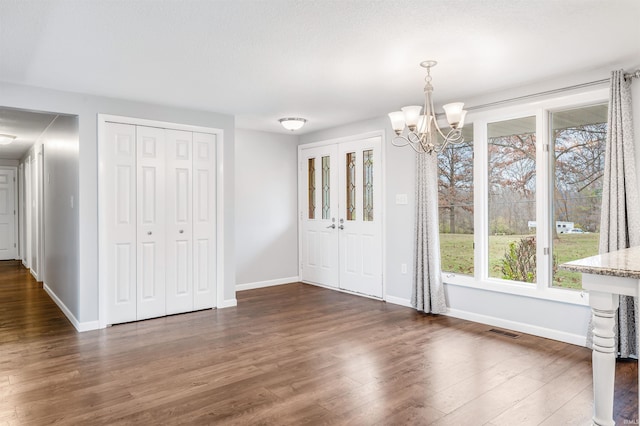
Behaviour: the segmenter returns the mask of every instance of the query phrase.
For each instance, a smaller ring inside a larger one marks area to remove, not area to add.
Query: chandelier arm
[[[415,152],[420,153],[424,152],[422,149],[422,145],[419,143],[416,144],[415,142],[411,140],[407,137],[401,136],[395,136],[391,141],[392,145],[398,147],[403,147],[409,145]]]

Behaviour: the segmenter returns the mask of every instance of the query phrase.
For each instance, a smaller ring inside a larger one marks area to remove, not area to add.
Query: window
[[[488,163],[487,167],[488,181],[487,199],[488,203],[488,277],[531,283],[536,282],[536,252],[535,229],[530,226],[531,222],[536,222],[536,117],[532,116],[487,124],[488,144]]]
[[[600,216],[602,193],[602,177],[604,170],[604,156],[607,125],[607,104],[596,105],[551,113],[551,141],[553,148],[551,163],[553,187],[553,206],[552,223],[557,224],[553,229],[552,239],[553,255],[552,262],[553,286],[567,288],[581,289],[581,273],[558,270],[555,265],[573,260],[598,254]]]
[[[474,217],[473,154],[473,126],[468,124],[463,130],[464,144],[449,144],[438,156],[439,179],[438,183],[439,199],[439,222],[441,258],[443,271],[469,275],[474,275]]]
[[[607,88],[584,93],[472,113],[467,117],[474,122],[464,127],[466,144],[447,147],[438,157],[439,223],[442,270],[447,283],[582,304],[586,303],[579,293],[568,290],[581,289],[580,275],[558,269],[559,264],[596,254],[598,250],[604,152],[607,127]]]

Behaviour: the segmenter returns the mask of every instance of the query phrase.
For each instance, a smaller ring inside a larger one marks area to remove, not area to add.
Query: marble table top
[[[601,275],[614,276],[640,279],[640,246],[639,246],[607,253],[593,256],[569,262],[559,265],[560,269],[578,272]]]

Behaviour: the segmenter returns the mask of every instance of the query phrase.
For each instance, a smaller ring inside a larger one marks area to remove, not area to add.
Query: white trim
[[[36,272],[34,272],[34,270],[30,268],[29,270],[31,274],[37,282],[41,282],[38,280],[38,276]]]
[[[224,131],[219,129],[216,138],[216,230],[216,302],[215,307],[223,307],[224,303],[225,264],[225,257],[224,252],[225,248],[224,217],[224,166]]]
[[[393,296],[386,295],[385,298],[385,302],[406,307],[410,308],[414,308],[412,307],[410,299],[401,298]]]
[[[237,305],[236,299],[224,300],[224,239],[224,131],[221,129],[161,121],[113,115],[99,113],[97,118],[98,132],[97,143],[98,165],[98,298],[98,318],[99,328],[105,328],[107,324],[106,309],[107,287],[104,281],[104,274],[100,274],[100,270],[105,267],[104,253],[100,248],[101,235],[107,232],[100,213],[100,206],[107,202],[101,184],[104,179],[104,165],[101,161],[102,153],[105,148],[106,123],[110,122],[195,132],[216,135],[216,307],[221,308]]]
[[[237,305],[237,299],[235,298],[231,299],[227,299],[222,302],[218,308],[223,308],[236,307]]]
[[[580,346],[586,346],[586,336],[582,335],[574,334],[561,331],[533,325],[475,313],[460,310],[456,309],[448,308],[444,315],[487,325],[498,327],[542,337]]]
[[[150,127],[155,127],[165,129],[179,130],[211,134],[217,134],[222,133],[221,129],[192,125],[154,120],[131,117],[98,113],[98,122],[111,122],[125,124],[129,124]]]
[[[314,142],[302,144],[298,145],[298,152],[304,149],[312,148],[322,146],[337,144],[365,139],[376,137],[381,137],[384,143],[385,130],[376,130],[363,133],[360,133],[343,137],[336,138]]]
[[[81,332],[99,329],[100,327],[99,321],[79,322],[73,314],[46,283],[44,283],[43,288],[45,291],[64,314],[78,332]]]
[[[275,286],[294,283],[299,281],[299,276],[290,277],[257,282],[240,284],[236,284],[236,291],[243,291],[253,289]]]

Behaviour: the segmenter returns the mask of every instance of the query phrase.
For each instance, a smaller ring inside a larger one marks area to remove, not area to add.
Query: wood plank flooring
[[[148,425],[172,424],[269,425],[539,425],[589,424],[592,406],[590,350],[523,334],[515,339],[488,331],[493,327],[442,316],[421,315],[410,309],[298,283],[238,293],[238,307],[192,313],[115,326],[102,330],[78,334],[42,289],[18,262],[0,262],[0,425],[84,425],[125,424]],[[616,422],[637,421],[636,362],[620,362],[617,369]]]

